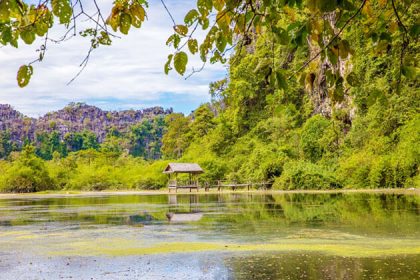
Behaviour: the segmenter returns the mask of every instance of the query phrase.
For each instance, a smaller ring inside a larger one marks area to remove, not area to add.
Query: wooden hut
[[[174,189],[177,191],[178,188],[182,188],[191,189],[197,189],[198,192],[199,185],[198,180],[198,175],[204,172],[202,168],[196,163],[169,163],[163,172],[163,173],[168,174],[169,178],[168,185],[169,190]],[[178,180],[178,174],[187,174],[189,175],[187,180]]]

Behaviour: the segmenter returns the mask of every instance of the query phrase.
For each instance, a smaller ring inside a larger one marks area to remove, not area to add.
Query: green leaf
[[[121,13],[119,27],[120,27],[120,31],[124,34],[128,34],[131,24],[131,16],[129,14],[125,13]]]
[[[25,30],[20,33],[20,36],[23,41],[27,44],[31,44],[35,41],[36,35],[35,37],[35,32],[31,29],[33,28],[26,28]]]
[[[129,10],[130,12],[132,23],[133,26],[137,28],[140,28],[142,23],[145,19],[145,13],[146,15],[144,8],[136,2],[132,4]]]
[[[11,42],[13,38],[12,33],[11,27],[3,27],[0,34],[1,34],[1,43],[5,45],[9,42]]]
[[[221,11],[223,8],[225,4],[225,1],[223,0],[213,0],[213,4],[214,8],[218,11]]]
[[[47,33],[49,28],[48,24],[42,21],[38,21],[36,22],[35,23],[35,31],[38,36],[43,36]]]
[[[402,67],[401,71],[404,76],[410,79],[415,79],[417,75],[417,68],[412,66],[402,66]]]
[[[175,25],[174,28],[175,32],[183,36],[186,36],[188,33],[188,27],[184,25]]]
[[[222,29],[226,34],[229,31],[231,20],[227,12],[226,11],[222,11],[218,13],[216,17],[217,24],[221,30]]]
[[[276,83],[278,88],[283,89],[287,89],[287,81],[283,74],[279,71],[277,71],[276,74]]]
[[[412,37],[417,37],[420,33],[420,24],[414,24],[410,29],[410,31],[409,32]]]
[[[197,53],[198,49],[198,43],[196,39],[189,39],[188,42],[188,47],[191,53],[193,54]]]
[[[166,63],[165,62],[164,70],[165,74],[168,74],[170,70],[172,70],[171,64],[173,56],[173,54],[170,54],[168,57],[168,59]]]
[[[328,59],[331,63],[332,64],[334,65],[337,64],[338,58],[333,52],[332,50],[328,48],[327,51],[326,49]]]
[[[202,29],[205,30],[209,27],[210,23],[209,19],[206,17],[203,19],[199,19],[199,23],[202,25]]]
[[[359,81],[357,75],[353,72],[349,73],[346,77],[346,80],[349,85],[352,86],[357,86],[359,85]]]
[[[287,31],[282,28],[274,27],[272,27],[272,30],[274,34],[275,34],[279,41],[281,45],[287,45],[289,42],[289,36],[287,32]]]
[[[343,79],[344,78],[340,77],[336,80],[335,85],[335,87],[332,93],[332,94],[331,98],[333,102],[342,102],[344,99],[344,94]]]
[[[199,16],[199,14],[197,10],[195,9],[193,9],[189,11],[186,15],[184,19],[185,24],[189,26],[192,25]]]
[[[120,21],[120,16],[121,12],[118,6],[114,6],[111,13],[108,17],[106,21],[106,24],[110,25],[112,28],[115,33],[118,29]]]
[[[51,0],[51,3],[53,14],[58,17],[61,24],[65,24],[69,23],[72,15],[72,10],[70,0]]]
[[[199,12],[203,15],[207,16],[212,9],[213,3],[212,5],[212,0],[198,0],[197,3],[197,7]]]
[[[28,84],[33,73],[33,67],[30,65],[22,65],[19,69],[17,75],[17,80],[19,87],[23,88],[24,87]]]
[[[5,22],[6,22],[10,21],[10,12],[8,7],[9,3],[8,2],[10,1],[0,1],[0,23]]]
[[[181,40],[181,39],[178,34],[174,34],[170,36],[166,42],[166,45],[171,46],[169,45],[173,44],[174,48],[178,48],[179,44]]]
[[[219,32],[217,37],[216,40],[216,46],[219,51],[219,52],[223,53],[226,47],[227,43],[226,37],[224,36],[222,32]]]
[[[336,80],[336,76],[331,69],[330,69],[325,72],[326,81],[328,86],[329,87],[333,87],[335,84]]]
[[[337,1],[329,0],[316,0],[318,9],[322,12],[329,12],[334,11],[337,7]]]
[[[346,40],[341,40],[339,44],[339,54],[340,58],[344,59],[348,57],[348,56],[351,51],[350,45],[348,41]]]
[[[174,57],[174,65],[175,69],[178,73],[182,75],[184,74],[186,70],[186,66],[188,62],[188,57],[186,53],[181,51],[181,52],[176,53]]]

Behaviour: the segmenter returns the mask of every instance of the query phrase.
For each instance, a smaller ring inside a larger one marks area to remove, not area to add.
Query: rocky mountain
[[[83,103],[70,103],[69,105],[60,110],[48,113],[40,118],[30,118],[15,110],[10,105],[4,104],[0,104],[0,131],[7,131],[10,135],[10,140],[20,146],[26,139],[32,142],[36,139],[36,134],[40,132],[48,132],[57,131],[62,140],[67,133],[81,132],[87,130],[92,132],[96,135],[99,142],[103,142],[110,128],[122,133],[127,132],[130,126],[141,122],[146,119],[151,120],[159,116],[164,116],[173,112],[172,108],[166,109],[159,107],[153,107],[139,110],[108,111]]]

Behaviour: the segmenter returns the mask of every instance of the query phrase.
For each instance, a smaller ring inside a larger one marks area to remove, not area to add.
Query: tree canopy
[[[268,32],[273,34],[272,45],[285,45],[291,51],[284,57],[276,58],[274,52],[271,60],[264,61],[270,81],[284,87],[292,76],[298,76],[300,80],[309,82],[314,78],[309,71],[302,71],[309,68],[313,61],[326,58],[333,64],[339,60],[345,59],[355,51],[353,43],[343,38],[343,31],[347,29],[357,29],[368,39],[374,43],[378,52],[386,52],[390,45],[398,46],[400,50],[400,72],[396,80],[401,80],[401,75],[416,76],[418,67],[413,62],[405,59],[405,54],[411,43],[417,40],[420,30],[418,19],[411,16],[419,13],[419,5],[417,1],[373,0],[245,0],[238,1],[228,0],[197,0],[195,8],[187,12],[183,22],[176,22],[163,0],[163,5],[172,20],[174,33],[168,38],[166,44],[174,49],[164,66],[164,72],[167,73],[174,68],[182,76],[187,72],[188,56],[198,54],[204,63],[226,62],[226,56],[233,47],[240,49],[251,45],[259,34]],[[48,43],[53,40],[47,34],[56,25],[63,25],[66,31],[59,40],[63,41],[75,36],[91,37],[91,48],[82,64],[82,68],[88,63],[90,53],[101,45],[110,45],[117,33],[128,34],[132,27],[138,29],[147,18],[148,3],[144,0],[115,0],[107,17],[98,1],[68,0],[43,0],[34,5],[21,0],[0,0],[0,44],[18,47],[20,41],[26,44],[32,44],[38,36],[45,39],[39,49],[39,55],[37,59],[20,67],[17,76],[18,86],[23,87],[28,84],[33,72],[33,63],[44,60]],[[335,90],[342,91],[343,79],[342,74],[331,71],[327,76],[327,80]],[[305,49],[305,59],[288,72],[284,71],[297,49]],[[207,32],[204,40],[199,42],[194,35],[199,27]],[[346,74],[346,82],[350,85],[356,82],[351,72]],[[286,60],[282,68],[275,67],[274,59]],[[90,26],[81,30],[78,23],[83,20],[89,22]],[[92,4],[93,9],[85,9]]]

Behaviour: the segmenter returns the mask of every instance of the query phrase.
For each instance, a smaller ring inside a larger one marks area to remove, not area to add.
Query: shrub
[[[330,125],[330,121],[319,115],[316,115],[309,119],[308,119],[302,128],[300,144],[305,158],[313,162],[318,161],[322,156],[325,150],[321,142],[324,132],[328,129]]]
[[[45,165],[42,159],[36,157],[34,147],[27,145],[19,156],[5,172],[0,190],[4,192],[18,192],[23,193],[30,192],[34,192],[52,189],[55,187],[52,180],[49,175]]]
[[[284,165],[284,169],[282,175],[276,179],[274,183],[273,188],[278,189],[293,190],[300,189],[304,190],[319,189],[331,189],[340,188],[341,186],[338,181],[335,177],[333,172],[330,171],[324,167],[309,162],[303,161],[289,161]]]

